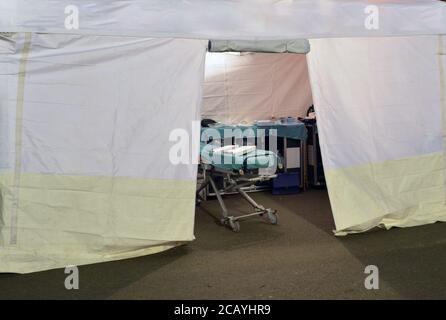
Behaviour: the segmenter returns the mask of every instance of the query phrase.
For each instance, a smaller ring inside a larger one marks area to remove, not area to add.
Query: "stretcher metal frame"
[[[267,181],[276,177],[276,174],[263,175],[256,174],[254,175],[249,172],[245,174],[244,170],[225,170],[214,166],[210,164],[201,163],[201,168],[203,171],[203,182],[197,190],[196,192],[197,200],[197,204],[206,200],[201,194],[201,191],[210,186],[214,191],[221,208],[221,214],[222,218],[220,220],[221,224],[230,228],[235,232],[240,232],[240,220],[258,216],[262,217],[269,222],[274,225],[278,223],[277,211],[270,208],[266,208],[255,201],[246,191],[256,183],[259,182]],[[249,213],[237,216],[231,215],[222,197],[222,193],[231,192],[235,192],[239,193],[254,209],[254,212]],[[229,185],[224,188],[224,190],[219,190],[213,177],[220,176],[226,179]]]

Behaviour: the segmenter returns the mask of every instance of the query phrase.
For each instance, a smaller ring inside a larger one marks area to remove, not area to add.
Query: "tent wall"
[[[209,118],[226,123],[252,122],[256,120],[262,120],[287,116],[303,116],[312,104],[312,98],[306,56],[301,54],[246,53],[239,54],[225,53],[208,53],[206,60],[206,75],[203,93],[203,100],[202,117]]]
[[[419,35],[446,33],[446,4],[436,0],[409,0],[387,1],[365,0],[298,0],[294,1],[260,0],[150,0],[115,1],[69,0],[48,0],[44,1],[26,0],[0,1],[0,31],[7,31],[112,35],[194,38],[221,40],[268,40],[323,38],[327,37]],[[64,8],[74,4],[79,8],[79,29],[67,29],[64,23],[67,16]],[[380,24],[378,29],[367,29],[364,24],[370,13],[365,9],[369,5],[378,6]]]
[[[445,158],[445,144],[443,138],[446,126],[445,109],[445,46],[440,36],[416,37],[362,39],[324,39],[311,41],[312,51],[309,55],[310,75],[316,111],[318,118],[322,153],[331,204],[337,231],[363,231],[378,225],[388,227],[397,226],[401,227],[425,224],[437,221],[446,221]]]
[[[1,197],[0,220],[0,272],[27,272],[132,257],[160,251],[193,239],[195,197],[196,165],[172,165],[168,152],[175,142],[168,142],[172,129],[181,128],[191,132],[192,120],[198,120],[207,41],[89,36],[74,36],[39,34],[28,35],[18,34],[15,38],[14,53],[0,53],[0,113],[1,117],[0,164],[0,185]]]

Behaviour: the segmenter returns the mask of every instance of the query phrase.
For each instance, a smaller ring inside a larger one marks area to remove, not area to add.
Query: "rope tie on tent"
[[[10,238],[10,244],[13,245],[17,244],[18,213],[20,184],[22,165],[22,149],[23,119],[24,97],[25,84],[26,70],[26,66],[29,54],[31,43],[32,33],[25,33],[25,39],[19,63],[18,82],[17,95],[16,114],[15,137],[15,159],[13,183],[14,188],[13,193],[13,198],[11,215]]]

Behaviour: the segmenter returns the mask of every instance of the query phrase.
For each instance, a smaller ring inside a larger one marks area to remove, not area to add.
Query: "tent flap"
[[[359,232],[379,225],[387,228],[396,226],[403,227],[419,225],[446,220],[445,168],[443,134],[445,105],[439,94],[446,89],[444,80],[440,80],[439,74],[443,74],[444,61],[437,36],[372,39],[323,39],[310,41],[313,49],[309,56],[310,75],[315,107],[318,118],[322,155],[329,193],[337,231]]]
[[[186,40],[42,34],[17,34],[17,53],[5,55],[0,64],[0,112],[1,116],[0,167],[1,206],[0,211],[0,272],[29,272],[138,256],[161,251],[194,239],[194,230],[196,164],[173,165],[168,153],[175,142],[169,142],[171,130],[180,129],[191,132],[192,121],[199,118],[204,61],[207,42],[202,40]]]

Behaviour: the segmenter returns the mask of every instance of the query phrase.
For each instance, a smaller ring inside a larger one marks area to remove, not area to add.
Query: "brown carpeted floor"
[[[340,238],[334,237],[331,231],[334,227],[327,194],[325,190],[313,190],[297,195],[273,196],[268,193],[259,193],[252,195],[266,206],[279,209],[279,225],[273,226],[256,219],[242,222],[241,232],[237,234],[216,224],[211,214],[218,215],[218,203],[210,200],[197,209],[196,228],[197,241],[160,254],[127,260],[80,267],[80,291],[69,291],[64,288],[65,275],[63,269],[25,275],[0,274],[0,298],[61,299],[317,299],[324,298],[345,299],[446,298],[446,223],[403,229],[381,230]],[[380,272],[380,290],[367,291],[364,286],[364,268],[368,265],[378,265]],[[248,209],[245,204],[237,195],[226,199],[230,208],[238,210]]]

